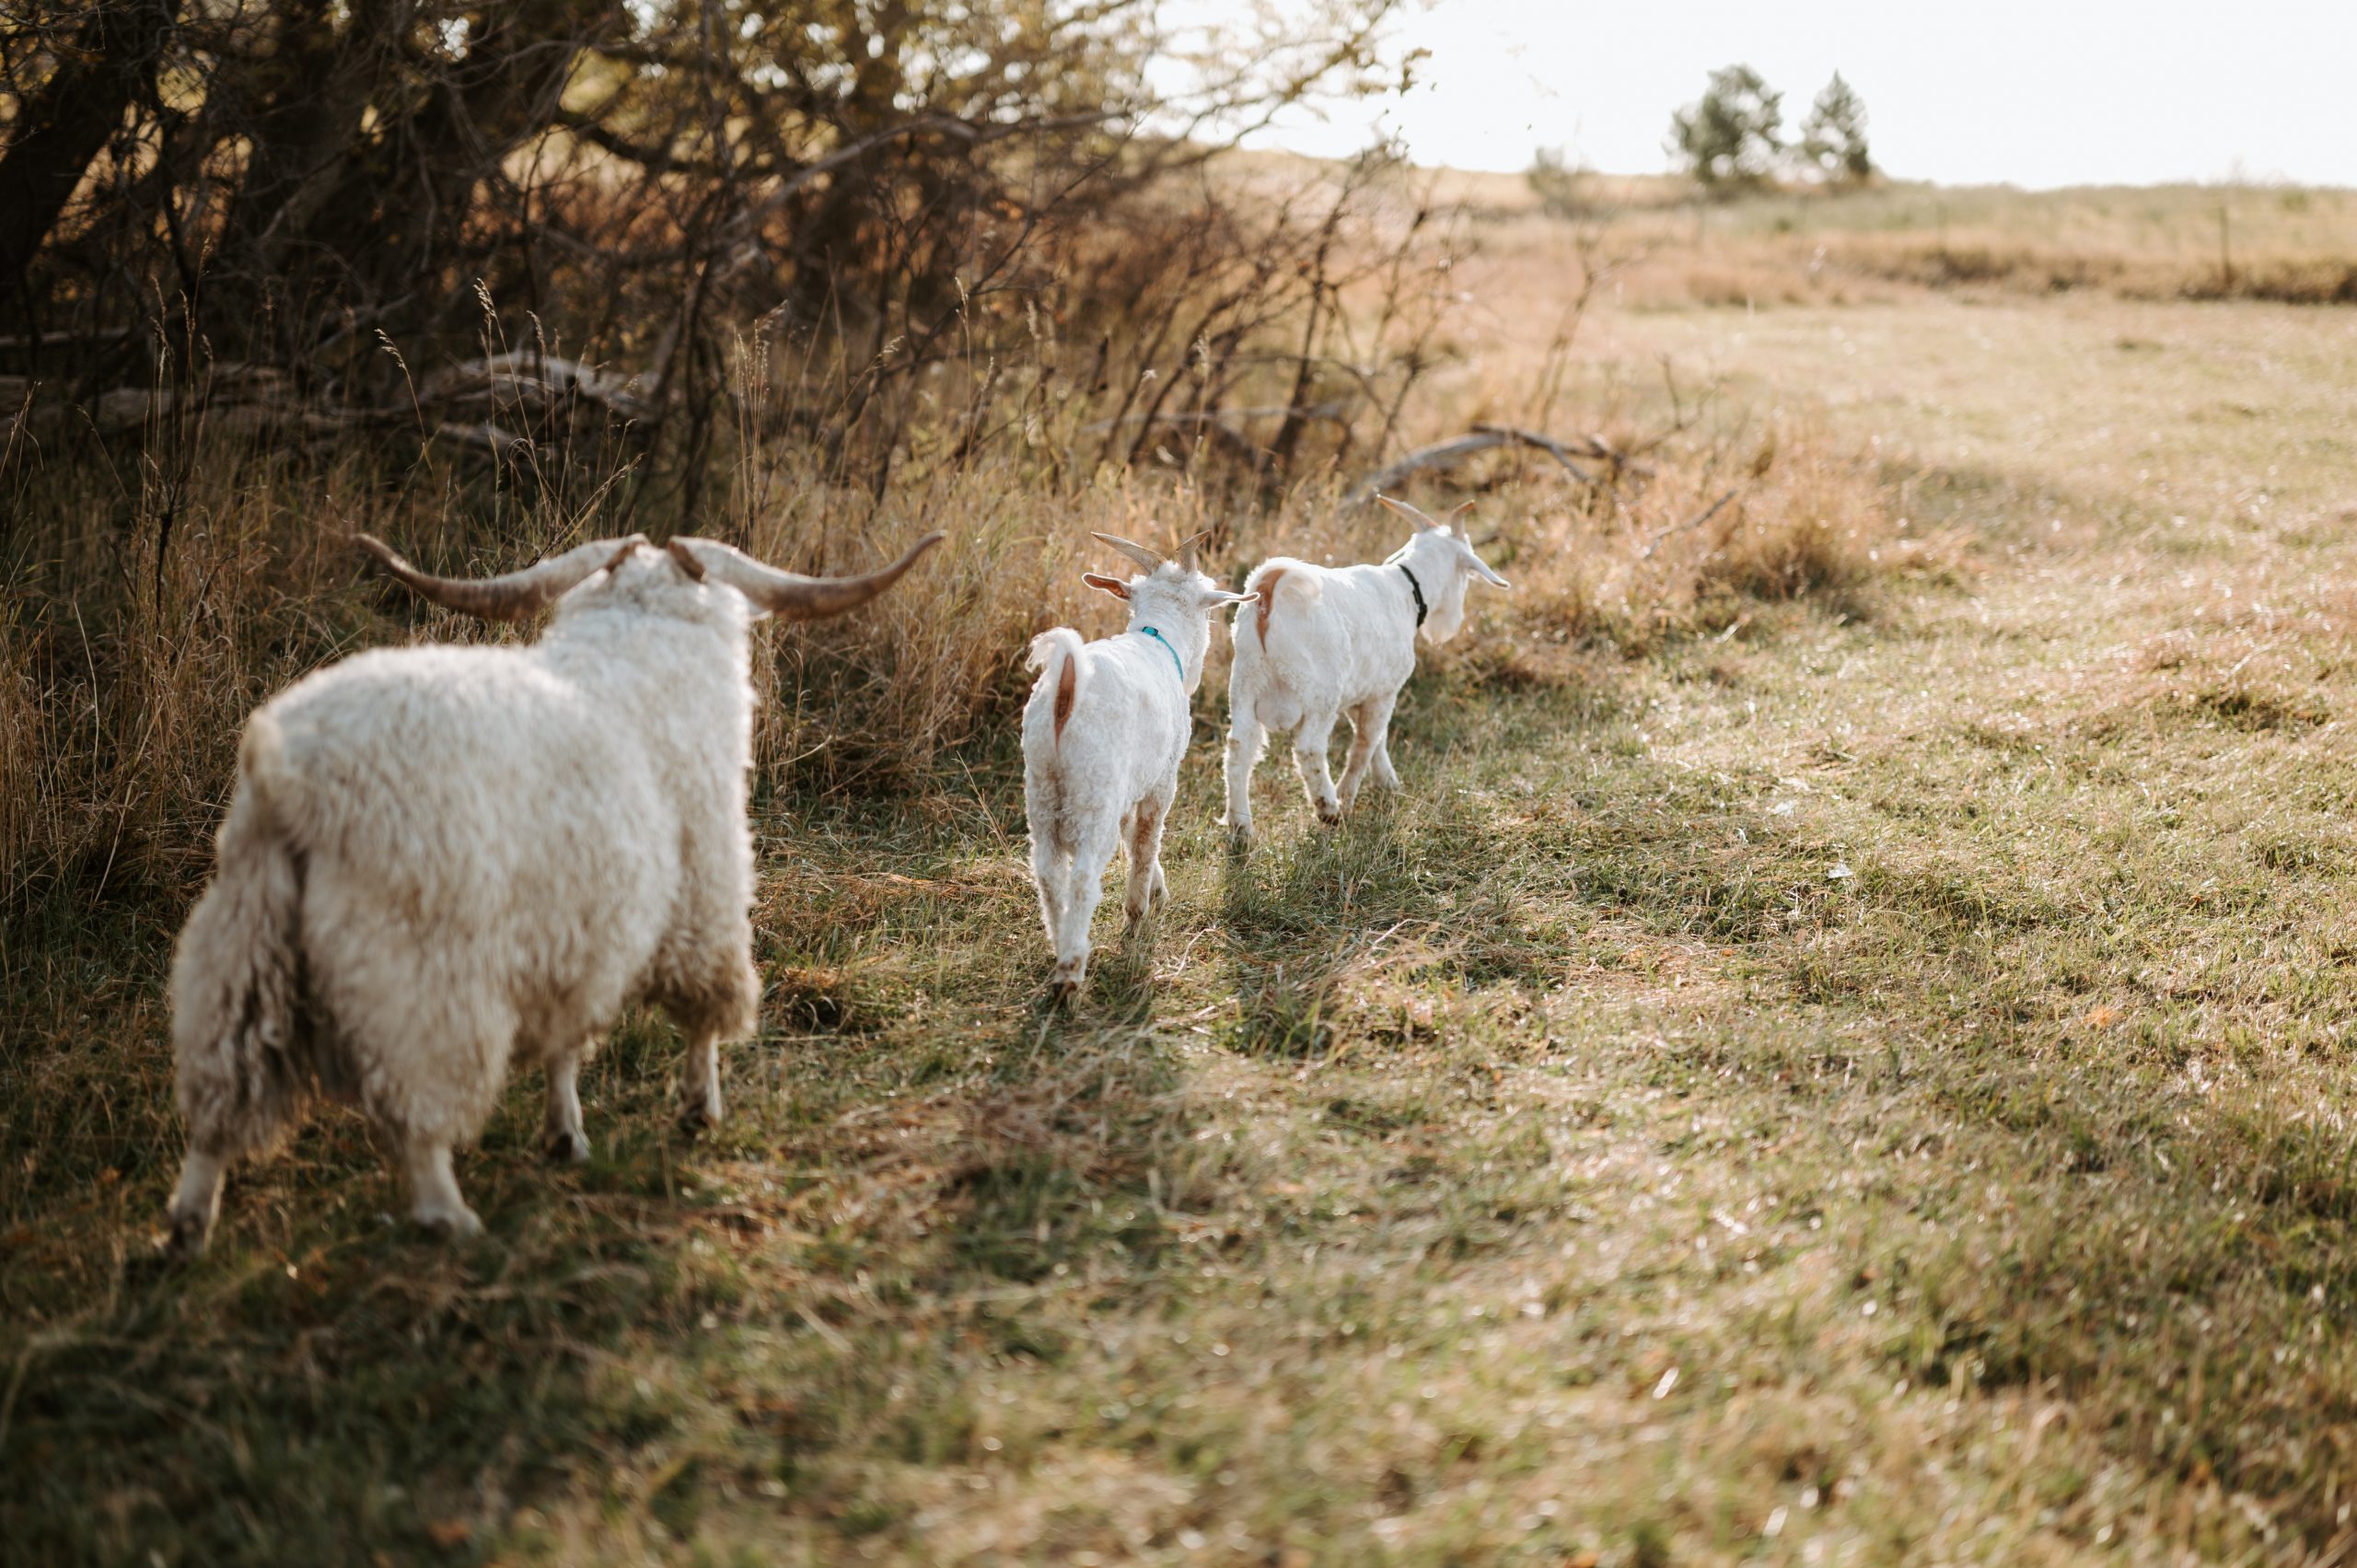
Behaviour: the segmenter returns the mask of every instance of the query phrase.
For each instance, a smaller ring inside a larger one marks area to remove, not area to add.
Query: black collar
[[[1415,625],[1420,630],[1427,618],[1428,608],[1418,579],[1404,563],[1393,563],[1408,580],[1415,603]]]

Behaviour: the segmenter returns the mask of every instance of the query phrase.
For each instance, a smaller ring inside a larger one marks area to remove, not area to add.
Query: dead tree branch
[[[1418,472],[1452,467],[1481,452],[1509,447],[1523,447],[1547,453],[1579,482],[1593,486],[1603,482],[1573,459],[1564,442],[1540,434],[1506,426],[1482,425],[1464,436],[1414,450],[1366,477],[1348,496],[1344,505],[1354,505],[1369,501],[1376,493],[1395,489],[1401,481]]]
[[[1699,528],[1706,524],[1740,494],[1741,486],[1728,491],[1700,514],[1686,521],[1664,529],[1655,535],[1637,557],[1640,562],[1650,560],[1664,542],[1671,538]]]

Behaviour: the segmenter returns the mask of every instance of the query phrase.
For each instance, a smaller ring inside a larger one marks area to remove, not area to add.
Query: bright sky
[[[1262,142],[1329,157],[1365,146],[1376,123],[1400,134],[1419,164],[1512,170],[1527,168],[1537,145],[1558,145],[1606,172],[1656,172],[1667,166],[1662,145],[1673,110],[1700,97],[1711,68],[1747,62],[1783,93],[1788,131],[1837,67],[1865,101],[1875,159],[1897,178],[2030,186],[2246,179],[2357,186],[2357,0],[1431,0],[1399,26],[1389,56],[1422,48],[1411,90],[1318,120],[1297,118]]]

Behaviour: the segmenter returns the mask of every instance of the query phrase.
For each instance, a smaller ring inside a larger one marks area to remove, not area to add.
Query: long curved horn
[[[377,537],[360,532],[354,540],[392,575],[429,600],[446,608],[489,620],[513,621],[528,617],[593,575],[615,565],[632,551],[646,542],[644,534],[589,541],[529,567],[482,579],[447,578],[424,573]]]
[[[1178,548],[1178,558],[1183,569],[1190,573],[1199,570],[1198,548],[1202,541],[1210,537],[1210,529],[1204,529],[1198,532],[1181,542]]]
[[[675,539],[669,547],[676,559],[684,549],[699,565],[705,579],[736,588],[761,609],[784,618],[804,620],[831,617],[860,607],[888,588],[911,568],[923,554],[946,536],[936,531],[924,536],[896,563],[877,572],[859,576],[816,578],[777,569],[720,541],[697,538]]]
[[[1149,574],[1156,570],[1165,563],[1165,558],[1156,552],[1125,539],[1092,531],[1091,537],[1122,554]]]
[[[1377,494],[1375,498],[1385,507],[1412,522],[1419,529],[1429,530],[1440,528],[1443,525],[1415,506],[1389,496]]]

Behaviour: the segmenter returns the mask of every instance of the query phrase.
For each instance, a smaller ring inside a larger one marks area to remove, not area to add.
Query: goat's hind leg
[[[723,1114],[717,1047],[724,1041],[750,1038],[756,1030],[761,990],[752,959],[750,918],[740,915],[713,959],[679,978],[664,1005],[687,1039],[680,1108],[676,1120],[680,1131],[690,1135],[718,1125]]]
[[[1224,821],[1236,843],[1248,843],[1253,834],[1250,796],[1251,779],[1263,749],[1267,733],[1248,703],[1235,703],[1232,699],[1231,726],[1225,750],[1225,771],[1227,807]]]
[[[206,1150],[192,1137],[186,1152],[179,1183],[168,1213],[167,1253],[173,1258],[193,1258],[203,1251],[218,1215],[226,1162],[223,1155]]]
[[[1062,956],[1062,939],[1065,923],[1066,885],[1068,880],[1070,856],[1059,854],[1051,841],[1051,831],[1035,812],[1030,866],[1039,904],[1045,936],[1051,952],[1060,961]],[[1051,993],[1060,999],[1069,992],[1061,990],[1051,981]]]
[[[1056,963],[1051,979],[1051,994],[1062,1001],[1077,992],[1084,979],[1090,949],[1089,932],[1095,912],[1103,897],[1104,872],[1119,845],[1118,821],[1101,819],[1097,822],[1074,824],[1074,848],[1069,859],[1060,921],[1054,937]]]
[[[683,1070],[681,1108],[677,1120],[681,1129],[691,1133],[718,1126],[724,1114],[719,1085],[718,1051],[721,1030],[716,1025],[701,1021],[690,1027],[688,1046]]]

